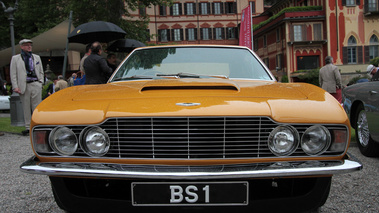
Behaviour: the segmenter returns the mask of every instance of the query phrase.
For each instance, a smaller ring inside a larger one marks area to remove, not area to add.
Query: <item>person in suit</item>
[[[341,75],[337,67],[333,63],[333,57],[329,56],[328,55],[325,59],[325,63],[326,65],[320,69],[319,76],[319,83],[322,88],[328,92],[333,96],[341,103],[342,101],[342,93]]]
[[[49,84],[49,85],[46,91],[47,91],[47,94],[42,98],[44,99],[51,95],[55,92],[55,86],[58,80],[57,77],[54,77],[53,79],[53,83]]]
[[[42,62],[40,56],[32,53],[32,48],[33,44],[32,40],[24,39],[19,42],[21,49],[21,53],[16,55],[12,57],[10,67],[10,72],[11,80],[13,91],[19,94],[23,108],[25,126],[26,130],[22,131],[23,135],[29,134],[29,131],[32,113],[37,106],[42,100],[41,94],[42,92],[42,85],[44,81],[44,74]]]
[[[58,78],[58,80],[55,85],[55,92],[59,92],[57,91],[64,89],[68,87],[68,83],[65,81],[63,76],[61,75],[59,75]]]
[[[7,83],[4,79],[4,81],[0,79],[1,87],[1,89],[2,95],[7,96],[9,95],[7,90],[6,83]]]
[[[85,84],[102,84],[106,83],[113,72],[112,68],[110,68],[107,64],[106,60],[101,56],[102,51],[102,47],[100,43],[98,42],[94,42],[91,47],[91,54],[85,59],[84,63],[85,75],[86,75]]]

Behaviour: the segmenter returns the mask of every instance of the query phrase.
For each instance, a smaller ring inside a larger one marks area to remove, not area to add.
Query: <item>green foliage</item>
[[[362,75],[364,76],[358,75],[360,76],[357,76],[353,78],[349,81],[347,85],[351,85],[356,84],[358,80],[363,79],[369,79],[371,78],[367,75]]]
[[[285,8],[278,13],[272,16],[268,19],[259,23],[259,24],[253,26],[253,29],[254,31],[260,29],[260,28],[274,20],[283,14],[287,12],[293,12],[310,11],[318,11],[322,10],[322,6],[299,6],[297,7],[289,7]]]
[[[135,11],[141,7],[150,7],[153,5],[171,5],[173,0],[127,0],[123,1],[97,0],[67,0],[63,1],[59,0],[28,0],[26,1],[19,1],[19,5],[17,10],[14,15],[14,23],[15,43],[24,38],[32,38],[50,29],[65,20],[69,18],[70,11],[73,11],[73,24],[75,26],[92,21],[105,21],[113,23],[119,26],[127,32],[126,38],[136,39],[144,42],[150,36],[146,30],[150,19],[146,16],[130,18],[129,10]],[[0,13],[0,43],[0,49],[6,48],[11,46],[8,16],[1,8]],[[6,7],[14,7],[15,0],[3,0]]]
[[[50,84],[54,83],[52,82],[51,82],[47,83],[47,84],[43,86],[42,91],[42,99],[43,99],[48,96],[48,91],[47,91]]]
[[[379,57],[377,57],[375,58],[370,60],[370,64],[372,64],[377,67],[378,67],[379,63]]]
[[[298,78],[302,80],[307,83],[313,84],[314,85],[319,86],[319,69],[314,69],[309,71],[308,71],[303,74],[298,76]]]
[[[289,81],[288,76],[287,75],[283,75],[281,79],[281,82],[284,83],[288,83]]]

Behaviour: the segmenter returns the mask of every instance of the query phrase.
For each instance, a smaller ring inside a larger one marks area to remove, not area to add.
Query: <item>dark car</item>
[[[369,81],[371,82],[359,83],[347,87],[342,91],[343,97],[343,105],[345,110],[349,117],[351,125],[356,131],[356,139],[360,150],[363,155],[370,157],[379,156],[379,87],[379,81]]]

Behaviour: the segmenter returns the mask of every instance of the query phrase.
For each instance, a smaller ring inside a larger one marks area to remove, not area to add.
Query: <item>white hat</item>
[[[372,74],[370,73],[374,70],[375,66],[371,64],[367,67],[367,74]]]
[[[21,45],[25,43],[33,43],[32,40],[28,39],[23,39],[18,43]]]

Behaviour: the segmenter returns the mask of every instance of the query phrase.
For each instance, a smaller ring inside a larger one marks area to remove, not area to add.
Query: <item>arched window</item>
[[[379,57],[379,44],[378,37],[376,35],[372,35],[370,39],[369,48],[369,53],[370,59],[372,59],[376,57]]]
[[[347,49],[348,53],[348,64],[356,64],[357,62],[357,45],[356,47],[357,43],[356,38],[354,36],[350,36],[350,38],[348,40],[348,45]]]

